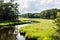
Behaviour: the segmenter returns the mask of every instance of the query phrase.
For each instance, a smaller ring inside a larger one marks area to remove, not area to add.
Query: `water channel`
[[[25,38],[24,37],[20,35],[19,28],[23,27],[27,25],[30,25],[28,24],[24,24],[20,25],[10,26],[10,28],[8,28],[0,29],[0,40],[25,40]],[[13,27],[15,28],[12,28]]]
[[[17,37],[17,40],[25,40],[25,38],[24,37],[20,35],[19,28],[23,27],[29,24],[24,24],[22,25],[18,25],[14,26],[18,29],[15,30],[18,30],[18,33],[16,37]]]

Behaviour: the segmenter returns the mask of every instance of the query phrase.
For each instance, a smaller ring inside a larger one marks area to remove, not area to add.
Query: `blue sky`
[[[28,13],[33,12],[33,13],[36,12],[41,12],[43,10],[54,8],[60,8],[60,0],[17,0],[17,1],[19,5],[19,9],[20,13],[25,13],[30,12]],[[5,1],[6,1],[7,0],[5,0]]]

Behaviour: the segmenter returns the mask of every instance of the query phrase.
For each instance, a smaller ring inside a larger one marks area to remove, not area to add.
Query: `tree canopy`
[[[12,3],[0,3],[0,21],[5,20],[16,20],[18,12],[13,12],[17,10],[16,9],[14,6],[16,6]]]

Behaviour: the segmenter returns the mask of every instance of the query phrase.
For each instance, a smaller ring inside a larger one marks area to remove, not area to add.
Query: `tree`
[[[57,17],[55,21],[57,25],[58,29],[57,28],[56,32],[58,35],[57,35],[60,39],[59,35],[60,36],[60,12],[57,12]]]
[[[60,28],[60,12],[57,12],[57,16],[56,21],[58,27]]]
[[[13,3],[1,3],[0,6],[0,21],[5,20],[16,20],[17,16],[17,13],[13,12],[16,10]]]

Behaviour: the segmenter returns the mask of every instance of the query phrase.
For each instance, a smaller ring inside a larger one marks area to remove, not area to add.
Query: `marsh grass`
[[[47,20],[47,19],[44,20],[44,19],[32,19],[32,20],[36,20],[37,21],[37,20],[40,21],[40,23],[34,23],[34,24],[30,24],[30,25],[23,27],[20,28],[20,33],[23,33],[22,35],[24,34],[25,37],[27,40],[56,40],[57,39],[58,40],[58,37],[55,36],[53,36],[56,33],[57,27],[56,24],[54,23],[54,20]],[[57,38],[55,39],[55,38]],[[25,33],[25,34],[24,33]]]

